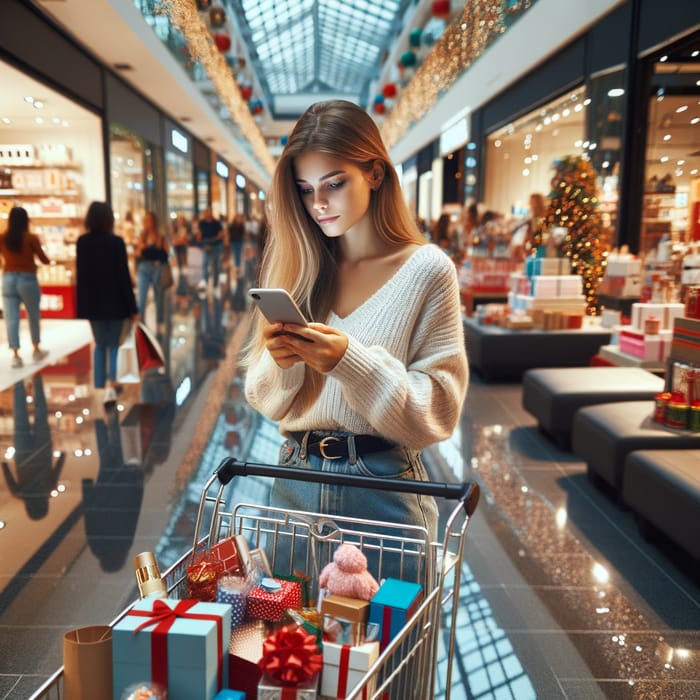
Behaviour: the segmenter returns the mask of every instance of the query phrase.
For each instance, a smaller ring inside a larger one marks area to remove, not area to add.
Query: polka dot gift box
[[[299,582],[267,578],[263,578],[258,586],[250,591],[247,598],[247,616],[274,622],[282,620],[287,608],[301,609],[301,587]]]

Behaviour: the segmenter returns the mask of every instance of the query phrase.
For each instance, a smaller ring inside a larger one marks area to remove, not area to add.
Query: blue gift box
[[[119,699],[127,686],[146,681],[159,682],[158,673],[162,675],[161,684],[167,683],[168,700],[213,700],[221,689],[228,687],[228,650],[231,627],[231,606],[227,604],[147,598],[137,602],[131,609],[113,628],[112,637],[113,681],[114,697]],[[154,678],[153,669],[160,669]]]
[[[243,691],[235,690],[225,689],[220,691],[215,698],[215,700],[246,700],[246,695]]]
[[[370,602],[369,622],[378,624],[380,645],[382,651],[389,643],[403,628],[419,606],[422,599],[422,588],[420,584],[389,578],[384,581]]]

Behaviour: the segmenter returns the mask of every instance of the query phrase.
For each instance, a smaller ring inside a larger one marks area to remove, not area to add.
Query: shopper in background
[[[143,229],[138,238],[135,251],[138,292],[138,309],[142,319],[146,318],[145,312],[149,289],[153,288],[153,297],[156,309],[156,322],[159,328],[164,322],[165,314],[165,293],[160,283],[160,274],[163,265],[168,262],[169,248],[166,237],[160,228],[157,216],[153,211],[147,211],[144,216]]]
[[[197,241],[201,244],[203,252],[203,278],[200,284],[207,287],[211,270],[212,285],[216,286],[219,281],[219,277],[223,247],[224,235],[224,230],[220,221],[213,218],[211,209],[207,209],[203,213],[198,223]]]
[[[49,353],[40,348],[40,301],[41,293],[37,277],[37,266],[35,258],[47,265],[50,261],[42,248],[38,236],[29,232],[29,218],[26,210],[21,207],[15,207],[10,210],[6,232],[0,236],[0,254],[3,260],[4,268],[2,279],[3,305],[9,346],[13,353],[11,364],[12,368],[22,368],[23,361],[19,353],[20,345],[19,333],[20,315],[20,304],[24,305],[29,322],[31,341],[33,345],[33,360],[40,363]]]
[[[269,238],[264,249],[259,286],[287,288],[311,323],[307,326],[267,322],[258,314],[246,356],[246,396],[251,406],[277,422],[286,440],[279,453],[282,463],[293,468],[420,480],[429,478],[421,458],[422,449],[451,435],[457,425],[469,378],[455,265],[436,245],[427,245],[403,199],[399,181],[374,120],[361,108],[345,100],[314,104],[299,119],[278,162],[271,189]],[[374,491],[277,480],[272,489],[272,504],[290,510],[321,512],[422,527],[436,540],[437,511],[434,499],[390,491]]]
[[[190,232],[188,226],[186,217],[180,213],[173,222],[172,233],[172,243],[174,250],[178,269],[181,273],[183,268],[187,266],[187,254],[190,237]]]
[[[246,236],[246,220],[244,215],[239,213],[234,216],[228,227],[228,234],[233,264],[235,264],[237,271],[240,271],[242,259],[242,251]]]
[[[524,261],[526,257],[530,254],[532,247],[533,236],[541,229],[547,212],[548,202],[547,198],[541,193],[532,193],[529,199],[530,215],[528,219],[515,229],[510,241],[510,256],[512,260],[519,263]]]
[[[95,343],[93,354],[94,382],[95,389],[105,389],[103,400],[107,406],[116,401],[116,392],[120,388],[116,381],[118,347],[125,321],[130,318],[137,319],[138,313],[133,291],[133,285],[128,266],[126,247],[123,239],[114,234],[114,216],[110,205],[105,202],[91,202],[84,223],[87,232],[79,237],[76,250],[77,286],[77,317],[89,320]]]

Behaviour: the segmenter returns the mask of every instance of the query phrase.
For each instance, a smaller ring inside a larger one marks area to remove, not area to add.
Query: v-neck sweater
[[[310,430],[340,431],[381,436],[403,446],[419,450],[450,436],[458,422],[467,387],[469,374],[465,348],[460,297],[455,266],[445,253],[430,243],[417,248],[387,282],[345,318],[332,313],[326,323],[348,335],[348,346],[344,355],[333,369],[326,374],[322,390],[312,405],[298,412],[292,403],[304,380],[305,365],[301,362],[286,370],[277,366],[268,351],[264,350],[258,362],[248,368],[246,380],[246,397],[251,406],[272,420],[278,421],[281,435]]]

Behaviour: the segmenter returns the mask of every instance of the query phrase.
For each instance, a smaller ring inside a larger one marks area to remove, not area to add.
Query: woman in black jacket
[[[100,389],[107,387],[104,396],[104,404],[116,401],[116,377],[119,340],[126,319],[138,317],[132,282],[128,267],[126,247],[123,240],[113,233],[114,217],[110,204],[103,202],[92,202],[88,209],[85,221],[86,232],[77,240],[77,316],[90,321],[95,344],[93,358],[95,388]]]

